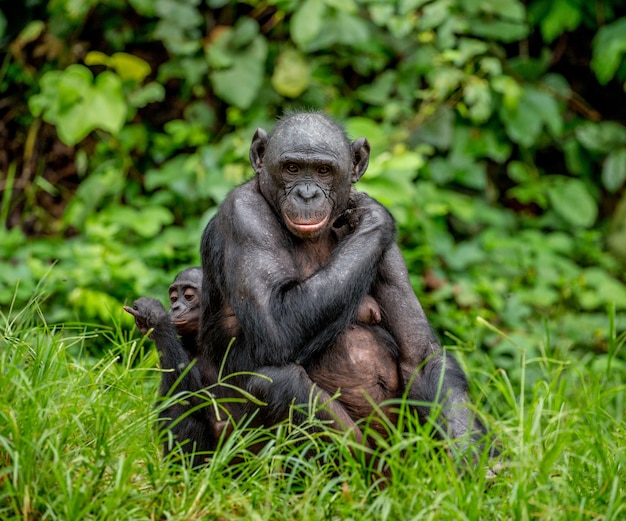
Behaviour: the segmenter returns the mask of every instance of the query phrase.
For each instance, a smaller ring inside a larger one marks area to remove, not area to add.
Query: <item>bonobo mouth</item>
[[[189,317],[188,316],[189,310],[186,310],[181,313],[176,315],[170,315],[170,322],[174,325],[178,327],[187,325],[189,321]]]
[[[327,224],[329,219],[328,215],[324,217],[321,221],[315,222],[295,222],[291,219],[285,214],[282,215],[288,227],[297,235],[302,237],[309,236],[318,232],[322,230]]]

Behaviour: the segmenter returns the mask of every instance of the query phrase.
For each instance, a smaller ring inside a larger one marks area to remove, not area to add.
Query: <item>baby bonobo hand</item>
[[[357,312],[356,320],[361,323],[374,325],[381,322],[381,313],[380,308],[377,303],[375,299],[367,294],[361,303]]]
[[[124,310],[134,317],[137,328],[145,335],[149,329],[156,327],[160,320],[167,316],[168,314],[162,304],[156,299],[145,297],[141,297],[135,301],[132,308],[128,306],[124,306]]]

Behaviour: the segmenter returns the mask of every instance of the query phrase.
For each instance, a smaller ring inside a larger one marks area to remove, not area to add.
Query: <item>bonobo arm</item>
[[[442,407],[443,427],[451,438],[459,438],[470,433],[474,442],[484,434],[484,428],[474,419],[468,406],[467,383],[465,376],[455,359],[443,351],[433,332],[422,308],[411,286],[406,266],[398,247],[394,244],[386,250],[379,267],[380,276],[373,288],[372,294],[382,309],[383,325],[391,332],[399,346],[399,360],[401,372],[405,385],[410,385],[407,396],[413,400],[434,404],[439,403]],[[428,414],[428,408],[423,408],[419,413],[423,416]]]
[[[354,231],[338,245],[328,261],[308,278],[301,280],[292,250],[299,244],[281,224],[277,216],[259,192],[253,181],[243,187],[224,207],[221,213],[222,219],[207,229],[208,233],[222,233],[226,238],[224,256],[224,292],[248,339],[255,349],[250,354],[258,365],[282,365],[292,362],[305,363],[330,344],[353,320],[362,301],[372,285],[382,253],[393,241],[395,225],[391,215],[378,203],[364,194],[353,193],[353,208],[350,215]],[[205,236],[204,244],[210,243]]]
[[[202,389],[200,373],[195,365],[188,370],[190,360],[184,349],[169,315],[160,302],[156,299],[141,297],[134,302],[133,307],[124,306],[125,311],[134,316],[137,327],[145,335],[149,329],[153,328],[150,338],[154,341],[159,352],[161,367],[164,371],[161,380],[161,394],[166,395],[185,370],[187,372],[176,388],[177,391],[183,391],[196,392]]]

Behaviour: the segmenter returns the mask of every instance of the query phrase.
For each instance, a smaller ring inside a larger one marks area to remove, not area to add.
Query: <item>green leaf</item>
[[[292,16],[290,23],[290,32],[292,40],[303,50],[308,44],[313,42],[322,30],[325,15],[327,10],[326,5],[322,0],[305,0]]]
[[[339,11],[353,13],[357,11],[357,6],[354,0],[323,0],[327,5],[336,9]]]
[[[419,18],[419,29],[421,30],[434,29],[440,27],[450,16],[451,6],[451,2],[443,1],[429,2],[423,9]]]
[[[418,171],[424,164],[424,159],[420,154],[405,150],[398,150],[393,155],[387,152],[372,158],[369,170],[358,184],[359,188],[365,191],[389,207],[397,207],[403,205],[409,205],[414,201],[417,187],[414,181]]]
[[[582,147],[576,138],[570,137],[564,141],[562,147],[564,155],[567,172],[573,174],[580,176],[590,171],[589,159],[588,154],[584,153]]]
[[[606,84],[613,78],[622,60],[623,53],[626,53],[626,17],[622,17],[615,21],[600,28],[596,34],[592,42],[592,47],[593,51],[590,65],[596,76],[601,84]]]
[[[586,186],[581,180],[562,176],[553,176],[547,184],[547,191],[549,199],[553,209],[568,223],[576,227],[589,228],[594,224],[597,217],[598,208],[596,202],[589,192]]]
[[[134,8],[137,13],[142,15],[146,17],[154,17],[156,14],[155,4],[154,0],[129,0],[130,5]]]
[[[163,226],[171,224],[173,221],[173,215],[168,209],[161,206],[148,206],[150,207],[145,207],[136,213],[135,218],[129,223],[135,232],[142,237],[147,238],[155,237],[161,230]]]
[[[486,54],[489,48],[487,43],[480,40],[469,38],[461,38],[459,41],[458,48],[454,61],[455,65],[462,66],[476,56]]]
[[[494,15],[499,16],[508,20],[521,21],[525,20],[525,9],[522,3],[518,0],[465,0],[460,4],[468,14],[476,14],[480,12],[487,14],[491,17]]]
[[[109,67],[113,68],[122,79],[126,79],[134,81],[138,83],[142,83],[146,77],[151,73],[151,66],[144,60],[131,54],[121,52],[117,52],[112,55],[109,61]]]
[[[46,25],[43,21],[39,20],[35,20],[28,23],[21,31],[16,39],[15,44],[22,47],[38,39],[45,30],[46,29]],[[3,17],[6,25],[6,19],[0,10],[0,14],[2,14],[2,18],[0,18],[0,23]]]
[[[520,22],[521,23],[498,20],[485,21],[481,20],[469,21],[469,33],[487,39],[492,39],[507,43],[517,41],[527,36],[529,31],[526,23]]]
[[[413,139],[418,142],[428,143],[442,150],[448,150],[453,142],[454,126],[455,118],[454,111],[446,105],[442,105],[435,113],[416,129],[413,135]]]
[[[369,25],[360,17],[346,12],[340,11],[331,20],[331,24],[330,28],[336,37],[338,42],[348,46],[357,47],[365,45],[370,37]]]
[[[479,124],[487,121],[491,115],[492,111],[492,98],[488,83],[484,79],[472,77],[466,86],[463,93],[463,98],[469,109],[469,116],[472,121]]]
[[[92,71],[81,65],[75,64],[70,66],[64,71],[50,71],[41,78],[41,93],[32,97],[29,101],[29,106],[34,115],[42,115],[44,120],[56,125],[60,140],[71,146],[83,139],[93,130],[98,128],[114,133],[119,132],[125,122],[127,111],[127,105],[123,95],[121,79],[112,71],[105,71],[98,76],[93,84]]]
[[[493,89],[497,92],[501,93],[503,97],[503,109],[510,112],[512,111],[516,111],[519,105],[520,100],[524,93],[524,90],[518,82],[513,77],[506,75],[494,77],[491,83]]]
[[[165,96],[165,89],[162,84],[155,82],[151,82],[139,88],[131,93],[128,97],[130,106],[140,108],[146,106],[147,104],[164,100]]]
[[[373,82],[368,84],[363,85],[358,88],[355,93],[358,98],[359,99],[373,105],[383,106],[388,103],[391,96],[398,83],[397,75],[396,71],[388,70],[383,72],[375,78]]]
[[[216,94],[225,101],[242,109],[248,109],[256,97],[263,81],[267,54],[267,43],[263,35],[258,35],[248,47],[233,54],[232,66],[227,69],[210,72],[210,79]]]
[[[549,3],[550,8],[546,16],[543,17],[540,23],[541,31],[544,38],[548,43],[553,41],[557,37],[565,32],[574,30],[580,24],[582,16],[582,8],[574,6],[567,0],[554,0]]]
[[[532,87],[526,87],[517,107],[513,108],[503,103],[500,109],[500,119],[504,123],[507,133],[512,140],[524,146],[529,147],[535,144],[544,125],[556,136],[560,135],[562,131],[562,121],[558,104],[553,97]]]
[[[609,153],[605,159],[602,169],[602,180],[603,184],[608,191],[614,193],[623,185],[626,178],[626,146]]]
[[[92,98],[84,101],[89,108],[90,115],[87,119],[91,121],[92,128],[101,128],[112,133],[117,133],[121,128],[125,120],[127,110],[127,106],[123,96],[122,85],[119,77],[110,71],[106,71],[97,76],[94,87],[92,89]]]
[[[537,109],[547,129],[549,130],[553,137],[558,137],[562,134],[563,128],[563,119],[561,115],[561,110],[557,101],[553,96],[547,93],[536,90],[532,90],[528,93],[531,98],[531,105]]]
[[[115,70],[122,79],[127,79],[140,83],[151,73],[151,67],[146,61],[136,56],[126,53],[121,52],[115,53],[110,57],[103,53],[98,51],[91,51],[86,55],[84,60],[86,65],[104,65]]]
[[[513,110],[509,109],[505,104],[500,107],[500,119],[504,124],[507,133],[511,140],[526,147],[530,147],[535,143],[542,128],[542,123],[539,114],[528,108],[527,104],[521,99],[519,105]]]
[[[181,28],[191,28],[199,26],[203,21],[202,15],[196,6],[197,2],[194,0],[156,0],[154,3],[158,15],[169,24],[177,26]]]
[[[592,309],[601,307],[609,303],[614,303],[618,309],[622,309],[626,308],[626,288],[616,279],[611,276],[605,271],[598,267],[592,267],[584,270],[583,284],[587,291],[583,291],[579,298],[582,306],[586,309]]]
[[[251,44],[256,36],[259,34],[259,26],[257,21],[248,17],[241,17],[236,23],[233,28],[231,44],[234,48],[239,49],[243,48]]]
[[[201,46],[201,39],[202,35],[199,29],[204,20],[202,15],[196,5],[198,0],[155,0],[155,11],[160,18],[154,30],[153,39],[162,41],[168,50],[172,53],[180,55],[193,55]]]
[[[346,121],[346,130],[351,139],[356,139],[360,137],[366,137],[371,147],[371,157],[376,157],[386,151],[389,145],[389,135],[384,126],[373,120],[365,117],[353,117]]]
[[[291,48],[286,48],[278,57],[271,80],[272,85],[277,92],[283,96],[293,98],[300,96],[308,87],[310,82],[310,65],[301,53],[296,50]]]
[[[525,163],[518,161],[510,161],[507,166],[507,174],[509,178],[518,183],[522,184],[529,183],[532,179],[532,174],[530,168]]]
[[[626,127],[616,122],[611,121],[599,122],[601,123],[586,122],[578,126],[575,131],[577,139],[586,148],[592,151],[604,153],[610,152],[617,147],[626,146]]]

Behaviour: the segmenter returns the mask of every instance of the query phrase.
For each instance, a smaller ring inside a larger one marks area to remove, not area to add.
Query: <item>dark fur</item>
[[[201,247],[203,279],[202,306],[196,364],[186,373],[176,390],[198,393],[211,384],[217,398],[242,398],[232,385],[255,395],[265,406],[230,401],[228,410],[236,420],[251,414],[254,425],[273,425],[291,416],[299,423],[307,417],[302,408],[290,409],[293,404],[306,407],[313,401],[319,406],[314,414],[339,429],[350,429],[359,441],[363,436],[356,422],[372,415],[373,406],[406,395],[422,421],[426,421],[433,405],[442,410],[437,420],[441,437],[464,438],[463,445],[476,443],[485,433],[468,406],[466,377],[453,357],[443,352],[412,289],[402,255],[394,242],[395,224],[390,214],[376,201],[352,188],[368,166],[369,144],[362,138],[350,143],[342,127],[328,117],[317,113],[294,113],[280,120],[271,136],[259,128],[251,144],[250,160],[258,176],[230,192],[204,231]],[[189,412],[201,403],[202,397],[191,397],[186,404],[178,404],[165,411],[173,437],[180,442],[190,440],[185,450],[212,450],[223,427],[212,415],[208,406]],[[162,368],[171,370],[162,376],[161,391],[165,396],[196,354],[195,338],[178,338],[169,318],[155,321],[153,337],[160,351]],[[229,386],[216,385],[216,368],[223,364]],[[153,310],[139,299],[140,315],[150,316]],[[392,422],[396,411],[384,405],[381,412]],[[383,422],[371,424],[384,435]]]
[[[211,397],[203,393],[205,388],[216,381],[216,372],[203,360],[196,360],[200,304],[199,299],[185,299],[185,291],[190,287],[199,298],[201,290],[201,271],[198,266],[184,270],[178,274],[170,287],[170,309],[169,314],[157,299],[143,297],[135,301],[133,307],[125,307],[125,310],[134,316],[137,326],[144,335],[153,328],[150,337],[155,343],[159,352],[161,369],[160,395],[165,397],[184,393],[185,398],[162,410],[160,414],[160,428],[169,434],[164,446],[164,454],[169,454],[177,443],[182,443],[182,449],[184,454],[195,454],[193,461],[195,466],[205,462],[206,452],[215,447],[220,425],[214,418],[210,405]],[[178,329],[172,321],[178,321]]]
[[[366,169],[370,147],[364,139],[349,143],[342,128],[329,118],[319,114],[295,113],[281,120],[271,135],[257,129],[249,154],[257,177],[232,191],[204,231],[201,248],[204,282],[200,343],[201,355],[215,366],[225,361],[225,374],[250,371],[272,378],[240,376],[231,381],[268,404],[258,411],[257,422],[270,425],[288,417],[290,404],[307,404],[314,394],[327,408],[317,414],[324,419],[340,418],[336,426],[359,431],[354,422],[372,412],[363,390],[379,400],[400,397],[405,391],[411,401],[437,403],[442,407],[441,432],[455,438],[469,433],[473,441],[484,433],[467,408],[467,381],[451,355],[444,355],[411,288],[401,254],[393,242],[395,225],[389,213],[377,202],[351,188]],[[366,326],[357,323],[363,301],[372,295],[383,316],[379,324]],[[329,219],[318,234],[300,225],[320,222],[325,214]],[[237,417],[257,407],[248,405],[233,411]],[[421,404],[416,409],[423,420],[431,409]],[[330,404],[329,399],[340,388],[342,397]],[[362,356],[356,365],[350,361],[350,352]],[[232,393],[223,388],[223,397]],[[237,337],[229,351],[232,336]],[[326,168],[333,169],[328,179]]]

